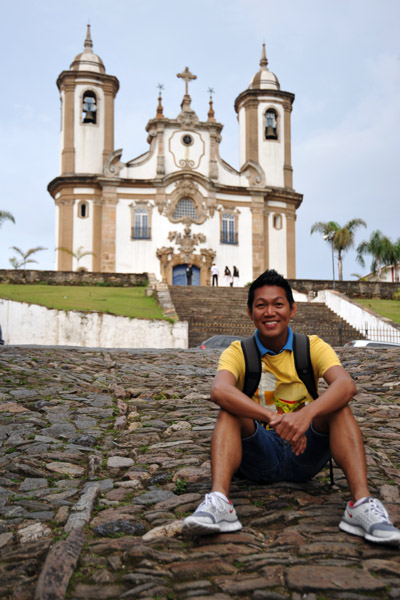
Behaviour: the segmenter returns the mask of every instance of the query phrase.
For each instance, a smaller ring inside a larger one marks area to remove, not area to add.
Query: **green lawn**
[[[129,287],[73,286],[39,285],[18,285],[0,284],[0,298],[36,304],[55,309],[64,310],[87,311],[95,311],[134,318],[155,319],[164,319],[161,308],[154,297],[145,297],[145,287]]]
[[[368,308],[372,310],[378,314],[395,322],[400,324],[400,302],[395,300],[388,300],[358,298],[354,300],[361,305]]]

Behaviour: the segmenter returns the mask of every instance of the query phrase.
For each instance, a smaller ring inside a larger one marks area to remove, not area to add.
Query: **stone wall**
[[[78,272],[68,271],[22,270],[8,269],[0,269],[0,283],[20,284],[47,283],[51,285],[97,285],[101,284],[113,286],[146,286],[152,277],[146,273],[137,274],[131,273],[94,273],[83,271]],[[335,290],[351,298],[373,298],[392,299],[393,294],[400,289],[400,282],[382,282],[347,281],[335,281]],[[288,281],[295,291],[308,295],[312,293],[316,294],[323,290],[332,289],[332,280],[320,280],[292,279]]]
[[[376,282],[354,281],[335,281],[335,290],[351,298],[369,298],[392,299],[394,293],[400,289],[400,282]],[[290,285],[297,291],[301,293],[308,294],[313,291],[316,295],[319,291],[332,289],[332,280],[318,280],[294,279],[289,281]]]
[[[67,271],[33,270],[0,269],[0,283],[17,284],[29,284],[46,283],[50,285],[104,285],[124,287],[135,286],[147,286],[149,278],[147,273],[136,274],[132,273],[95,273],[83,271]]]

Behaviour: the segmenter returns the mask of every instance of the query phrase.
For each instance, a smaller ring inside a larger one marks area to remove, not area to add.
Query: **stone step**
[[[214,335],[223,334],[237,335],[243,338],[254,333],[254,326],[247,314],[247,302],[248,288],[170,286],[169,289],[172,302],[180,319],[189,321],[189,347],[194,347]],[[293,330],[298,332],[318,335],[332,345],[342,345],[352,339],[363,337],[356,330],[330,310],[324,303],[297,302],[297,315],[290,324]]]

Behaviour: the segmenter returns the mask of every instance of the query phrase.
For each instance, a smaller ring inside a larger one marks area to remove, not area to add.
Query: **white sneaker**
[[[389,515],[381,502],[377,498],[369,497],[364,499],[360,504],[353,505],[353,502],[348,502],[342,520],[339,525],[339,528],[351,534],[360,536],[372,542],[396,546],[400,546],[400,530],[393,526],[389,519]]]
[[[190,517],[185,518],[182,529],[183,533],[203,535],[221,532],[232,532],[240,530],[242,526],[237,517],[236,512],[231,501],[227,501],[217,494],[213,492],[206,494],[204,501],[198,507],[194,513]]]

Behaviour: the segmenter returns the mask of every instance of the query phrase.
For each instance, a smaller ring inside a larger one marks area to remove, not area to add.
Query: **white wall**
[[[90,173],[101,174],[103,170],[104,128],[104,94],[102,88],[91,84],[78,84],[76,88],[74,102],[74,111],[75,109],[74,124],[75,154],[75,172],[80,173]],[[96,124],[84,124],[81,122],[82,118],[82,100],[84,92],[89,90],[95,91],[97,100],[97,120]]]
[[[362,334],[371,340],[395,342],[400,342],[400,330],[394,327],[384,318],[371,311],[356,304],[340,293],[332,290],[325,290],[319,292],[314,301],[324,302],[332,310],[355,328]]]
[[[260,103],[258,107],[258,124],[259,162],[266,174],[266,185],[270,185],[278,187],[284,187],[283,169],[284,163],[284,123],[283,110],[281,104],[263,101],[260,97]],[[278,140],[265,140],[264,136],[265,118],[265,113],[268,108],[272,108],[276,110],[278,114]]]
[[[87,313],[71,311],[62,311],[50,309],[40,306],[0,299],[0,320],[4,339],[6,344],[24,345],[29,344],[116,348],[188,348],[188,322],[171,323],[160,320],[133,319],[100,313]]]

